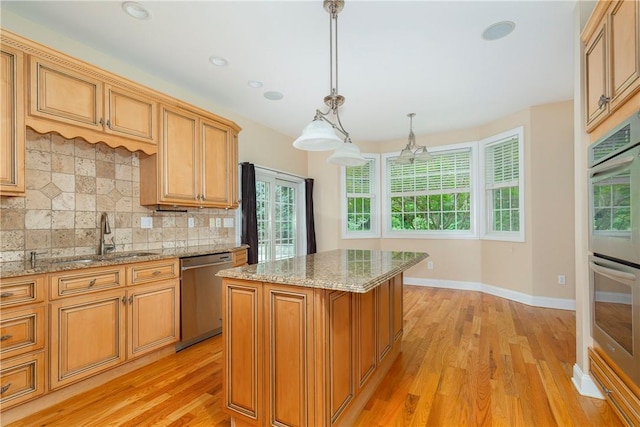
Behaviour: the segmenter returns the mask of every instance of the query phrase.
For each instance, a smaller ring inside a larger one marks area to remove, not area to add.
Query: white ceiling
[[[379,141],[405,138],[408,133],[407,113],[415,111],[414,131],[418,135],[476,126],[530,106],[573,98],[573,11],[576,1],[368,1],[348,0],[339,16],[339,92],[347,99],[340,111],[342,122],[354,141]],[[329,92],[329,16],[319,1],[140,1],[154,15],[150,21],[139,21],[125,14],[117,1],[3,1],[0,7],[117,57],[152,74],[210,98],[212,102],[295,138],[323,104],[322,100]],[[479,35],[492,23],[505,20],[515,21],[516,29],[508,38],[486,42]],[[226,57],[230,65],[223,68],[213,66],[208,60],[211,55]],[[283,100],[269,101],[263,97],[264,91],[278,91],[284,94]],[[264,82],[262,89],[253,89],[246,84],[250,79]]]

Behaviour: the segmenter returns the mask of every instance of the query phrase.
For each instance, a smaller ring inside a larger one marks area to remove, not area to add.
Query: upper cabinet
[[[639,96],[635,96],[640,89],[640,2],[632,0],[618,0],[613,2],[603,1],[599,2],[584,30],[582,36],[585,47],[584,53],[586,128],[589,133],[613,116],[612,125],[628,115],[640,105]]]
[[[237,197],[237,127],[216,117],[197,113],[181,108],[161,105],[161,122],[160,141],[157,155],[143,157],[140,164],[141,180],[141,205],[165,205],[226,208],[234,208],[238,206]]]
[[[1,65],[0,72],[2,85],[0,89],[0,114],[1,118],[0,127],[0,195],[24,195],[25,189],[24,171],[25,165],[25,127],[24,123],[23,52],[3,44],[1,48]]]
[[[33,127],[37,130],[48,131],[54,130],[69,138],[79,136],[90,142],[103,141],[110,145],[122,145],[128,148],[139,149],[149,153],[155,152],[157,140],[157,101],[143,95],[144,92],[130,90],[85,72],[37,57],[31,57],[29,70],[30,84],[28,125]],[[51,120],[57,123],[42,122],[41,119]],[[118,138],[126,138],[125,143]]]

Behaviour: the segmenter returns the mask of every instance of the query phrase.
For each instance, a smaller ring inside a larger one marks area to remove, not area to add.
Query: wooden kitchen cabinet
[[[2,279],[0,285],[0,408],[4,410],[40,396],[46,391],[47,360],[46,355],[48,338],[47,311],[44,288],[45,278],[43,274]]]
[[[50,303],[51,321],[51,353],[50,388],[55,389],[89,377],[124,362],[126,357],[125,345],[126,323],[126,299],[124,290],[114,290],[63,299]]]
[[[232,267],[235,267],[247,265],[248,261],[248,256],[247,249],[242,249],[235,251],[231,252],[232,263]]]
[[[593,130],[631,99],[640,89],[640,18],[640,3],[633,0],[619,0],[610,2],[599,1],[582,35],[585,46],[584,57],[585,79],[586,127],[589,132]],[[631,113],[625,110],[622,119]],[[635,102],[631,109],[637,108]]]
[[[237,132],[229,126],[182,108],[161,105],[161,123],[160,142],[157,155],[145,157],[141,161],[141,205],[164,205],[230,208],[237,207]]]
[[[66,271],[50,274],[51,350],[51,389],[56,389],[92,376],[103,371],[176,342],[179,338],[179,260],[174,258],[162,260]]]
[[[3,43],[0,50],[0,73],[1,77],[0,98],[0,196],[15,196],[24,195],[25,191],[25,135],[24,112],[24,86],[23,82],[24,66],[24,56],[22,52]]]
[[[104,141],[109,145],[111,135],[135,140],[155,146],[157,142],[157,123],[156,110],[157,102],[151,98],[143,95],[143,91],[134,92],[121,87],[115,83],[107,83],[96,73],[84,72],[83,66],[67,67],[32,55],[30,59],[30,94],[29,113],[31,117],[51,120],[60,123],[53,128],[67,138],[82,137],[90,142]],[[52,130],[39,122],[27,121],[38,130],[42,128]],[[86,132],[82,129],[87,129],[94,132]]]

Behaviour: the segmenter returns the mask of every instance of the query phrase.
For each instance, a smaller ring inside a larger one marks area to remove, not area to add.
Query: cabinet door
[[[231,177],[237,175],[237,167],[233,163],[234,157],[232,151],[232,139],[230,133],[230,129],[211,121],[201,120],[201,149],[199,161],[201,172],[201,193],[203,206],[222,207],[230,207],[232,203],[232,186],[230,182]]]
[[[50,344],[51,370],[50,387],[55,389],[93,375],[124,362],[125,358],[125,293],[121,291],[110,291],[88,296],[68,298],[50,304],[51,322],[51,340]]]
[[[356,338],[357,342],[356,351],[356,370],[359,388],[362,388],[375,370],[377,365],[376,342],[376,307],[375,290],[362,294],[356,294]]]
[[[31,57],[30,68],[30,102],[29,111],[32,116],[36,116],[91,129],[102,131],[104,122],[102,115],[102,106],[103,86],[100,80],[43,60],[36,57]],[[68,134],[72,135],[74,133],[72,129]]]
[[[611,7],[609,22],[610,49],[609,53],[610,75],[610,109],[612,110],[622,103],[640,87],[640,2],[631,0],[618,0]]]
[[[589,41],[586,47],[585,59],[586,95],[586,101],[587,127],[591,128],[605,118],[608,111],[606,99],[608,93],[606,79],[607,74],[606,47],[606,22],[598,29]]]
[[[354,359],[354,315],[354,293],[334,291],[328,294],[328,322],[326,343],[328,348],[328,379],[326,383],[327,389],[329,418],[331,424],[335,423],[347,407],[353,400],[355,396]]]
[[[376,314],[377,326],[377,348],[378,362],[380,363],[391,350],[393,343],[393,332],[392,303],[391,281],[389,280],[381,284],[374,290],[377,294],[377,310]]]
[[[134,93],[116,86],[107,85],[105,88],[105,98],[106,132],[134,139],[153,144],[157,144],[157,103],[150,99],[142,95]]]
[[[128,336],[127,357],[131,359],[178,341],[179,337],[179,283],[176,279],[152,285],[135,287],[127,292],[128,312]]]
[[[198,184],[196,165],[198,140],[197,129],[198,117],[184,110],[163,106],[161,108],[162,120],[160,144],[158,154],[161,161],[160,171],[160,201],[165,203],[174,203],[180,205],[196,205],[199,193],[197,188]]]
[[[223,346],[223,358],[224,362],[223,373],[224,409],[238,422],[243,423],[248,422],[253,424],[262,425],[264,416],[263,399],[263,360],[264,356],[263,347],[264,343],[263,330],[262,284],[257,282],[223,279],[223,335],[226,345]]]
[[[392,280],[392,306],[393,338],[395,342],[401,339],[403,334],[403,315],[404,317],[403,308],[403,275],[402,273],[395,276]]]
[[[25,191],[25,135],[24,112],[23,57],[22,52],[3,45],[0,54],[0,73],[1,77],[0,100],[0,195],[22,195]]]
[[[273,285],[264,283],[265,310],[265,364],[268,395],[269,399],[266,403],[267,425],[300,426],[312,425],[314,412],[312,407],[314,397],[312,391],[314,365],[313,341],[314,337],[313,318],[313,289]]]

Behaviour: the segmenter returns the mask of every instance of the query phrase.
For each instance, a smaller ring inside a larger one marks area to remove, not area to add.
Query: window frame
[[[449,231],[443,230],[401,231],[397,231],[391,230],[390,221],[391,217],[390,206],[390,179],[387,166],[388,160],[399,156],[400,152],[385,153],[381,155],[381,167],[382,195],[381,220],[382,238],[389,238],[430,239],[478,239],[478,218],[477,199],[478,189],[477,185],[478,165],[477,161],[478,157],[477,149],[478,145],[476,141],[428,147],[429,152],[433,154],[450,151],[456,151],[466,149],[470,149],[470,201],[471,205],[470,214],[470,230],[453,230]]]
[[[524,159],[525,155],[524,126],[520,126],[486,138],[479,141],[479,173],[478,177],[479,185],[479,210],[482,220],[480,226],[480,239],[487,240],[517,242],[525,242],[526,236],[526,225],[525,221],[526,217],[525,192],[526,188],[525,165]],[[518,176],[519,198],[519,231],[515,232],[511,231],[492,231],[493,214],[493,210],[489,211],[493,204],[492,200],[488,200],[486,185],[486,173],[485,166],[486,152],[487,148],[505,141],[515,136],[518,138],[518,164],[519,172]]]
[[[370,231],[348,231],[348,206],[346,188],[346,167],[340,167],[341,211],[341,239],[368,239],[381,237],[380,228],[380,223],[381,213],[380,208],[381,200],[380,183],[381,179],[380,170],[380,161],[381,155],[373,153],[360,153],[365,158],[373,161],[373,165],[371,169],[375,176],[370,181],[372,184],[371,203],[371,227]]]

